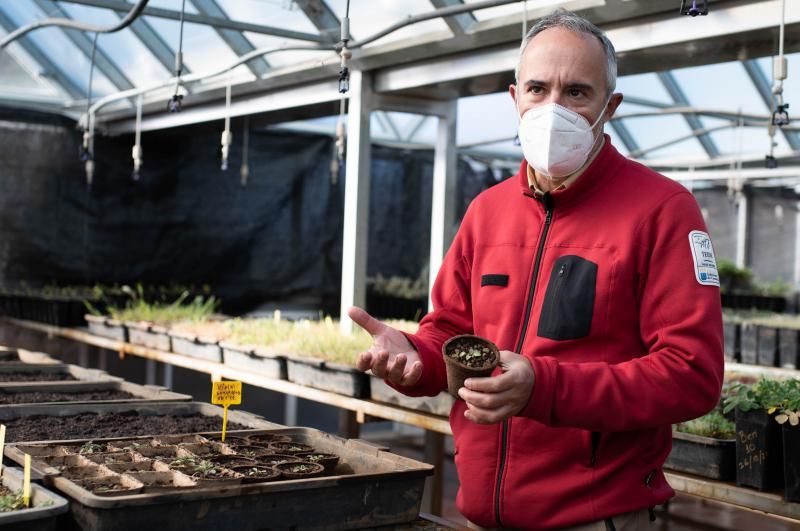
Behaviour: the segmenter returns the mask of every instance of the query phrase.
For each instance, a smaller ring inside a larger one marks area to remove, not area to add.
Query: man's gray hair
[[[576,33],[591,35],[597,38],[603,46],[607,59],[607,95],[611,94],[616,88],[617,68],[617,61],[614,46],[602,30],[586,19],[562,8],[560,8],[549,15],[542,18],[531,27],[521,45],[517,65],[515,69],[515,81],[519,84],[519,74],[522,57],[530,41],[537,35],[547,29],[559,27],[567,29]]]

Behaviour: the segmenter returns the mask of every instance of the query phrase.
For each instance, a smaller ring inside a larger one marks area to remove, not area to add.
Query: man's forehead
[[[557,27],[547,29],[536,35],[528,44],[522,56],[520,67],[521,83],[552,75],[556,69],[565,83],[593,85],[604,80],[606,73],[605,51],[599,39],[595,36],[577,32],[564,28]]]

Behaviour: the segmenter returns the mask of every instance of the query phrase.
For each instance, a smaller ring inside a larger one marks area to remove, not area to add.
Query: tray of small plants
[[[131,402],[136,403],[174,401],[192,401],[192,396],[171,392],[163,387],[151,385],[140,385],[124,381],[98,381],[96,382],[50,382],[47,386],[37,383],[25,385],[21,384],[7,388],[0,387],[0,409],[15,407],[21,404],[52,404],[66,402],[74,404],[81,403],[118,403]]]
[[[55,531],[57,527],[57,516],[68,511],[67,501],[62,497],[39,485],[31,484],[31,493],[29,506],[25,506],[22,494],[23,482],[22,470],[4,467],[0,484],[0,527],[5,531]]]
[[[19,362],[21,363],[8,363],[0,364],[0,389],[10,389],[22,385],[28,386],[32,385],[46,386],[58,381],[68,384],[75,384],[82,381],[122,381],[122,378],[114,377],[101,370],[84,368],[74,365],[55,363],[42,363],[38,364]]]
[[[21,405],[10,408],[0,408],[0,422],[7,426],[6,442],[100,438],[134,436],[142,434],[179,434],[221,430],[223,414],[221,407],[199,402],[153,402],[144,404],[128,403],[110,403],[102,404],[90,403],[78,404],[66,403],[50,405]],[[271,428],[277,426],[256,415],[231,409],[228,413],[228,429]]]
[[[71,499],[70,518],[82,529],[137,530],[156,523],[161,530],[226,528],[235,529],[263,529],[267,521],[270,529],[351,529],[410,522],[417,518],[426,475],[432,474],[432,466],[393,454],[359,440],[347,440],[310,428],[282,428],[265,430],[231,431],[222,442],[220,432],[177,435],[16,443],[7,446],[6,454],[12,461],[20,461],[25,453],[31,454],[34,469],[44,477],[46,483]]]

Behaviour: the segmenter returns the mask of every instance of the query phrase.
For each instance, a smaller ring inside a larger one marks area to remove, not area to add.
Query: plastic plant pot
[[[499,362],[499,350],[490,340],[474,335],[459,335],[447,340],[442,347],[446,367],[448,390],[451,395],[458,399],[458,390],[464,386],[464,382],[467,378],[476,377],[489,377]]]

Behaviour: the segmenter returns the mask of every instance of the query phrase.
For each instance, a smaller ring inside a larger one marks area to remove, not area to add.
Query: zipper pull
[[[558,274],[559,277],[563,277],[565,273],[566,269],[566,264],[562,264]]]

